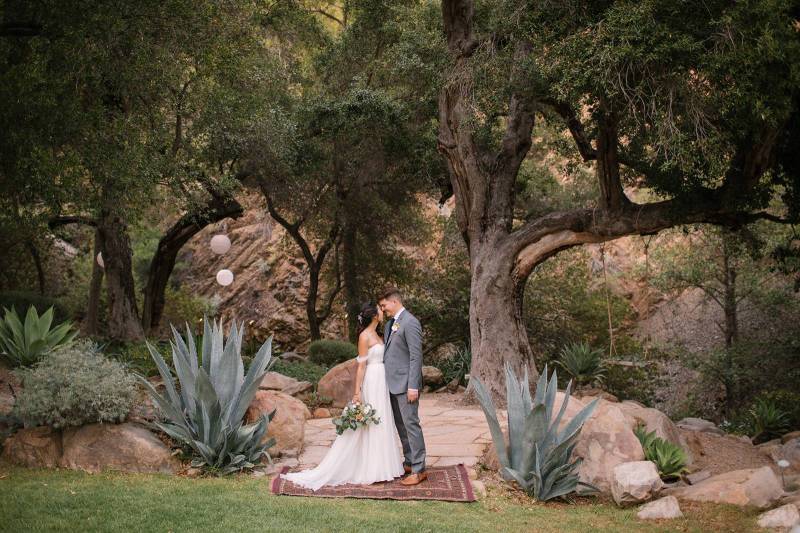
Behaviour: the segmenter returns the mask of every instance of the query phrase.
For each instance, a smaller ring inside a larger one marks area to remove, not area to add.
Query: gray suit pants
[[[404,465],[410,466],[414,473],[423,472],[425,468],[426,450],[418,414],[419,400],[413,403],[408,402],[406,393],[400,394],[390,394],[390,398],[395,424],[402,444],[404,457]]]

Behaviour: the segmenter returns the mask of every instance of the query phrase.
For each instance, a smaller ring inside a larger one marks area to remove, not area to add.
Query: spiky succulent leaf
[[[511,467],[509,460],[505,439],[497,417],[497,412],[493,401],[490,394],[482,383],[477,377],[470,380],[470,381],[488,424],[499,462],[503,467]]]
[[[515,482],[527,493],[540,500],[547,500],[574,492],[581,485],[576,471],[581,463],[579,459],[572,459],[572,454],[583,425],[596,408],[597,400],[586,406],[569,421],[563,429],[559,429],[570,398],[572,383],[568,384],[563,402],[558,411],[554,416],[557,393],[557,377],[556,373],[548,380],[546,366],[537,383],[537,390],[531,400],[526,372],[523,381],[518,380],[510,366],[506,365],[506,380],[509,430],[507,446],[498,421],[494,404],[484,385],[476,378],[472,380],[474,390],[486,417],[502,467],[500,472],[504,479]],[[508,449],[507,455],[502,454]]]
[[[140,376],[156,405],[170,421],[159,425],[167,433],[193,450],[196,455],[194,462],[218,474],[228,473],[253,466],[253,462],[266,455],[266,449],[274,444],[274,439],[262,443],[274,412],[263,416],[255,424],[243,425],[243,417],[256,392],[271,358],[271,338],[263,344],[245,376],[241,353],[243,329],[233,324],[226,343],[221,325],[205,320],[202,361],[198,361],[194,339],[189,330],[184,340],[173,327],[173,356],[176,374],[181,385],[178,395],[169,368],[157,351],[149,347],[165,384],[166,396],[158,393],[154,387]]]

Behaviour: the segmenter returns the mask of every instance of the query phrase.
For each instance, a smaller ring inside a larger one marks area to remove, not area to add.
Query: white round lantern
[[[102,268],[104,268],[104,261],[102,256],[102,252],[99,252],[96,257],[96,261],[98,265]]]
[[[223,269],[218,272],[216,276],[216,280],[219,284],[223,286],[227,286],[231,284],[234,279],[234,275],[229,269]]]
[[[224,234],[219,234],[211,238],[210,245],[212,251],[217,254],[221,255],[227,253],[231,246],[231,242],[228,236]]]

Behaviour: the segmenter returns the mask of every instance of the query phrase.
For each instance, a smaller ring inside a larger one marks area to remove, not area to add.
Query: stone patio
[[[470,469],[476,465],[491,441],[491,437],[482,411],[476,406],[472,408],[454,405],[455,396],[445,395],[425,395],[420,401],[420,419],[426,443],[427,455],[427,466],[445,466],[462,463]],[[308,420],[305,427],[305,446],[299,458],[300,465],[304,468],[316,466],[323,458],[336,435],[335,430],[330,418]]]

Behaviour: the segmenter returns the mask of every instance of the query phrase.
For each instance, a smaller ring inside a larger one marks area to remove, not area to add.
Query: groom
[[[408,476],[400,482],[404,485],[416,485],[428,478],[425,469],[426,450],[418,414],[419,394],[422,384],[422,331],[420,321],[403,307],[402,298],[398,288],[389,288],[380,297],[378,303],[386,317],[390,317],[385,327],[384,337],[385,345],[384,362],[394,420],[402,444],[404,456],[404,470]]]

